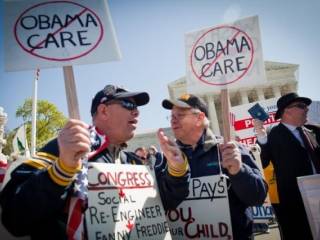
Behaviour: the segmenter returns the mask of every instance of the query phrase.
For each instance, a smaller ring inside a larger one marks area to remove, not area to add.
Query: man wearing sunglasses
[[[187,156],[191,173],[191,178],[223,174],[228,175],[228,193],[233,235],[233,239],[251,239],[252,235],[252,214],[249,206],[261,205],[265,200],[267,192],[267,187],[258,168],[250,154],[240,146],[234,142],[219,145],[218,137],[213,134],[209,127],[208,112],[207,105],[199,98],[191,94],[185,94],[174,100],[164,100],[161,105],[166,109],[171,110],[171,128],[176,139],[176,143],[184,154]],[[161,145],[167,142],[160,139],[160,144],[162,149],[166,149],[167,145]],[[222,162],[218,161],[221,155]],[[175,146],[172,142],[171,147]],[[221,163],[222,168],[218,167]],[[215,214],[214,212],[209,214]]]
[[[311,99],[304,97],[300,97],[295,93],[289,93],[279,98],[277,102],[277,111],[275,117],[277,119],[281,119],[279,124],[271,129],[268,135],[262,121],[254,119],[254,127],[257,137],[258,142],[261,147],[261,157],[263,168],[267,167],[271,161],[274,167],[276,178],[279,197],[279,203],[276,209],[276,214],[281,230],[284,239],[312,239],[310,228],[297,182],[297,177],[320,173],[320,127],[306,124],[307,120],[308,106],[312,103]]]
[[[20,165],[11,175],[11,179],[4,189],[0,199],[3,211],[2,216],[3,223],[10,232],[17,236],[30,235],[32,239],[74,239],[75,229],[66,221],[72,217],[69,210],[72,205],[72,195],[78,184],[78,176],[83,176],[86,172],[84,159],[87,155],[90,162],[133,164],[143,164],[140,158],[132,152],[125,152],[126,142],[132,138],[138,123],[139,112],[138,107],[147,104],[150,96],[145,92],[130,92],[124,89],[112,85],[108,85],[96,94],[92,100],[91,111],[93,126],[89,126],[80,120],[70,119],[59,133],[57,139],[52,140],[38,152],[36,156]],[[167,209],[176,207],[188,193],[188,168],[187,161],[178,148],[167,148],[165,154],[169,163],[175,174],[168,167],[168,171],[157,174],[157,179],[159,183],[160,195]]]

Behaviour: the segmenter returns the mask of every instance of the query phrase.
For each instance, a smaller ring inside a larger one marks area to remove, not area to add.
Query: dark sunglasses
[[[106,105],[117,104],[119,104],[124,108],[130,111],[135,110],[136,110],[138,106],[137,105],[137,104],[131,101],[126,99],[121,99],[123,100],[118,100],[107,102]]]
[[[301,109],[305,109],[309,106],[303,103],[297,103],[289,106],[287,107],[290,108],[296,107]]]

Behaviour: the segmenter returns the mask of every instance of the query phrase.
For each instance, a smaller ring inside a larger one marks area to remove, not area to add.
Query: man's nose
[[[132,110],[131,113],[132,115],[136,117],[139,116],[139,111],[137,107],[136,109]]]

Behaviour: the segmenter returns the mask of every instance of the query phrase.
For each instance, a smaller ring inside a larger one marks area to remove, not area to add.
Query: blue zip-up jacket
[[[266,197],[268,188],[253,158],[248,151],[241,146],[239,146],[242,157],[242,166],[240,172],[235,175],[231,175],[224,169],[222,169],[223,173],[227,175],[229,179],[227,183],[229,187],[228,190],[229,201],[231,220],[234,239],[244,240],[245,239],[251,239],[252,233],[252,215],[250,206],[262,205]],[[190,145],[185,145],[177,140],[177,142],[180,148],[186,155],[188,159],[191,172],[191,178],[220,174],[218,158],[218,141],[211,131],[207,128],[199,140],[194,151]]]

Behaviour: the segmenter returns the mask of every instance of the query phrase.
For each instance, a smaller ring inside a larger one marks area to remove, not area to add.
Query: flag
[[[107,136],[100,132],[99,130],[92,126],[89,130],[90,132],[91,150],[82,161],[82,167],[81,172],[77,173],[73,188],[72,195],[70,200],[67,227],[67,232],[68,240],[79,240],[86,239],[85,230],[84,212],[87,208],[88,202],[88,160],[95,156],[106,148],[107,148],[109,144],[109,140]]]
[[[69,240],[80,240],[85,239],[84,213],[87,207],[88,181],[88,169],[87,165],[88,163],[87,159],[84,159],[82,165],[82,169],[77,175],[75,180],[74,185],[73,193],[70,200],[68,220],[67,227],[67,235]]]
[[[18,129],[13,139],[12,145],[13,147],[14,153],[17,153],[18,155],[22,155],[26,157],[29,157],[30,155],[29,149],[28,147],[26,133],[25,129],[25,125],[23,123]]]

